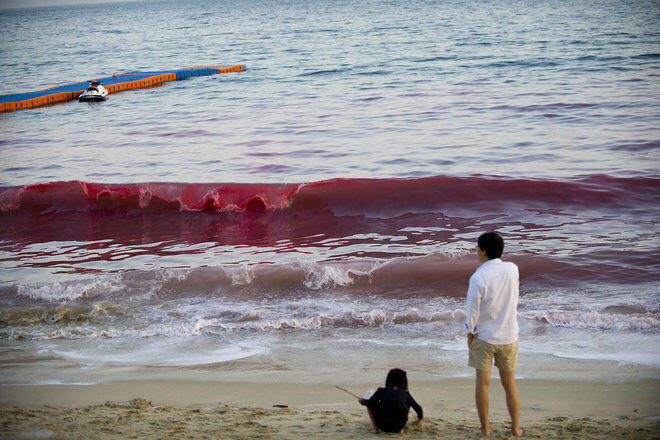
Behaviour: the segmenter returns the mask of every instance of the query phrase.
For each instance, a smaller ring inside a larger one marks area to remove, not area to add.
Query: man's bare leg
[[[508,410],[512,421],[511,431],[514,436],[518,436],[522,434],[522,431],[519,425],[519,396],[514,376],[514,371],[500,371],[500,376],[502,385],[505,391]]]
[[[373,427],[374,431],[375,434],[379,434],[380,431],[376,424],[374,419],[370,408],[367,408],[368,413]]]
[[[491,375],[491,370],[476,370],[476,379],[475,398],[481,426],[481,431],[484,436],[490,436],[490,429],[488,425],[489,390]]]

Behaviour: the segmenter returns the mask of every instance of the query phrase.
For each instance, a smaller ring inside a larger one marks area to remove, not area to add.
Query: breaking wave
[[[525,312],[521,313],[521,317],[549,324],[556,327],[579,329],[622,331],[653,332],[660,330],[660,316],[657,314],[639,312],[631,314],[607,313],[608,309],[601,311],[576,311],[554,310]]]
[[[357,298],[375,295],[390,297],[464,297],[469,277],[479,264],[471,255],[447,256],[439,253],[427,256],[411,258],[402,257],[385,260],[373,259],[320,262],[300,261],[287,264],[233,264],[192,268],[159,268],[151,270],[131,270],[108,274],[86,279],[40,284],[18,284],[0,287],[0,300],[9,303],[64,303],[94,301],[109,301],[140,297],[163,299],[204,295],[212,297],[252,298],[309,295],[315,296],[325,292],[345,293]],[[518,264],[522,279],[533,278],[553,270],[565,274],[570,268],[569,264],[539,256],[514,256],[507,259]]]
[[[450,206],[468,206],[481,203],[521,203],[552,206],[569,204],[582,207],[605,206],[611,207],[655,203],[660,199],[659,179],[646,177],[618,178],[602,175],[592,175],[567,181],[518,179],[486,176],[458,177],[443,176],[405,179],[340,179],[298,184],[184,183],[160,183],[110,184],[70,181],[0,188],[0,211],[32,210],[41,213],[73,211],[96,211],[133,210],[218,211],[222,212],[283,209],[323,209],[367,213],[395,211],[418,210]]]

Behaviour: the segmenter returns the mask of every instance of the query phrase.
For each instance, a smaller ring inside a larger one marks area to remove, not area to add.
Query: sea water
[[[520,377],[621,380],[660,376],[660,326],[658,250],[660,113],[660,11],[657,2],[594,1],[494,2],[428,1],[184,1],[134,2],[0,10],[0,93],[28,91],[131,71],[175,69],[198,65],[245,64],[246,72],[195,78],[112,95],[103,103],[68,103],[0,115],[0,383],[87,383],[136,378],[318,382],[378,380],[389,367],[404,367],[416,380],[469,375],[464,329],[466,281],[478,265],[474,249],[480,232],[498,230],[506,241],[504,259],[518,263],[521,275],[520,317]]]

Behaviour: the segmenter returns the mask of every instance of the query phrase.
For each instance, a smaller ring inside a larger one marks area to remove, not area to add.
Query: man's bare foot
[[[519,427],[512,427],[511,430],[512,435],[514,436],[518,436],[522,435],[522,429]]]
[[[486,437],[489,437],[491,432],[490,428],[488,426],[484,427],[482,425],[481,430],[481,434]]]

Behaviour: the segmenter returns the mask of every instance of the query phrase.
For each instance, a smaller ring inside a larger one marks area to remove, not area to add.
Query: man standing
[[[518,364],[518,334],[517,309],[519,290],[519,275],[517,266],[510,262],[504,262],[500,259],[504,246],[503,238],[493,231],[480,235],[477,244],[477,254],[481,265],[470,278],[467,296],[467,306],[466,327],[468,332],[467,339],[469,350],[469,360],[468,365],[476,369],[476,384],[475,397],[483,436],[490,436],[488,421],[489,389],[493,359],[499,370],[501,381],[506,394],[506,402],[512,423],[511,431],[516,437],[522,433],[519,424],[519,398],[514,376],[514,371]]]

